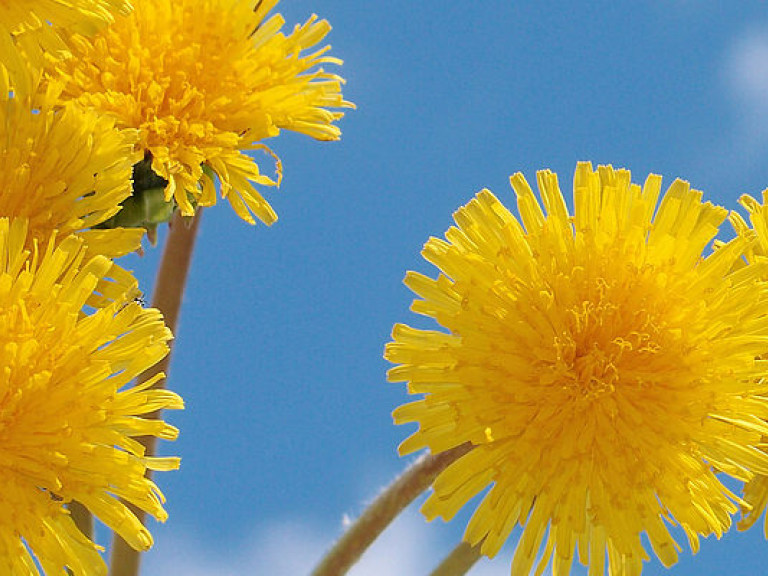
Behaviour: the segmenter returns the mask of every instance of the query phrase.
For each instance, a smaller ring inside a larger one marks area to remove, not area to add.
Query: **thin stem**
[[[430,576],[462,576],[468,573],[481,557],[480,550],[480,544],[473,546],[465,542],[460,542],[453,550],[441,563],[436,569],[431,572]]]
[[[197,233],[202,211],[198,209],[190,224],[182,219],[177,211],[169,225],[169,231],[156,281],[152,302],[152,306],[162,311],[167,326],[175,333]],[[110,572],[111,576],[138,576],[139,572],[141,553],[131,547],[121,538],[116,533],[113,537]],[[172,349],[170,353],[159,363],[139,377],[139,382],[144,382],[161,371],[168,375]],[[152,436],[138,438],[145,448],[145,454],[150,457],[156,454],[156,438]],[[140,521],[144,522],[146,514],[131,504],[125,503]],[[148,418],[159,418],[159,412],[147,415]],[[161,380],[156,386],[163,386],[165,382]]]
[[[421,457],[398,478],[384,490],[362,514],[346,531],[320,562],[313,572],[311,576],[342,576],[355,564],[363,553],[400,512],[410,504],[416,497],[427,489],[440,472],[471,449],[471,444],[465,444],[436,455],[429,454]]]

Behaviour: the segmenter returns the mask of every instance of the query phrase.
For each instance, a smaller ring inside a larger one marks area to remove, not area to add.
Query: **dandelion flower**
[[[161,420],[143,418],[157,409],[182,408],[182,400],[172,392],[151,388],[157,378],[139,386],[130,382],[168,353],[167,342],[171,337],[158,310],[144,309],[133,300],[139,292],[132,276],[102,256],[87,257],[84,241],[75,236],[29,249],[25,220],[0,218],[0,444],[0,574],[37,574],[35,560],[46,574],[61,574],[66,565],[74,575],[107,574],[98,547],[77,529],[65,506],[75,499],[133,546],[143,551],[152,545],[152,537],[119,497],[163,521],[166,517],[161,492],[144,471],[177,469],[178,458],[146,458],[136,437],[149,435],[174,440],[178,431]],[[111,301],[87,315],[82,312],[101,297],[93,291],[108,284]]]
[[[53,107],[50,102],[55,96],[38,92],[29,98],[0,98],[0,217],[23,217],[29,220],[30,240],[37,239],[43,245],[56,229],[60,238],[79,231],[86,238],[92,251],[112,257],[120,256],[138,248],[143,233],[141,229],[88,230],[105,221],[120,210],[120,202],[131,195],[131,170],[137,154],[132,150],[137,138],[136,130],[117,130],[114,120],[70,103],[60,107]]]
[[[44,67],[46,54],[53,58],[60,58],[68,54],[66,43],[62,37],[67,32],[78,32],[89,36],[113,20],[116,13],[128,13],[131,5],[125,0],[22,0],[3,0],[0,4],[0,92],[7,93],[11,88],[18,94],[27,94],[31,87],[30,80]]]
[[[341,132],[334,122],[344,114],[326,109],[352,107],[340,94],[342,79],[318,67],[323,64],[341,64],[340,60],[326,55],[329,45],[306,53],[324,39],[331,26],[313,16],[286,36],[280,31],[284,21],[279,14],[267,19],[266,14],[277,4],[277,0],[135,0],[133,12],[93,38],[72,36],[73,57],[56,68],[65,87],[64,96],[116,117],[119,125],[140,130],[139,148],[151,156],[153,170],[168,182],[164,192],[167,201],[175,200],[183,215],[192,215],[196,207],[216,204],[214,174],[220,182],[221,192],[241,218],[254,224],[253,214],[268,225],[276,219],[275,213],[253,185],[278,186],[281,172],[279,160],[275,179],[262,173],[253,158],[244,152],[259,150],[275,155],[260,141],[278,135],[282,129],[299,132],[320,140],[337,140]]]
[[[757,240],[745,254],[746,262],[753,263],[768,256],[768,207],[765,202],[768,198],[768,190],[764,190],[763,195],[763,204],[748,195],[744,195],[739,201],[749,214],[751,227],[736,213],[731,214],[731,220],[738,235],[747,238],[753,237]],[[739,528],[743,530],[751,528],[763,514],[768,506],[768,475],[757,475],[744,486],[744,499],[747,503],[742,507],[743,517],[739,524]],[[764,522],[764,534],[768,539],[768,516]],[[768,280],[768,276],[764,276],[763,280]]]
[[[450,519],[471,498],[490,487],[467,527],[464,539],[494,557],[517,524],[523,527],[513,560],[512,575],[528,575],[539,553],[538,575],[551,563],[554,576],[568,575],[576,551],[592,576],[604,574],[606,562],[612,575],[638,575],[649,556],[640,540],[644,534],[663,565],[674,564],[681,549],[667,525],[680,525],[695,553],[701,535],[724,534],[741,500],[719,481],[720,471],[742,481],[766,472],[768,456],[756,448],[768,428],[764,361],[755,360],[766,351],[768,287],[763,281],[768,264],[758,263],[731,271],[751,241],[739,237],[708,256],[701,255],[728,214],[726,210],[701,201],[702,194],[677,179],[660,198],[661,178],[651,174],[642,187],[630,182],[630,172],[580,163],[574,178],[574,215],[570,216],[555,174],[542,170],[537,179],[546,214],[521,173],[510,178],[517,195],[520,222],[486,189],[456,213],[445,240],[430,238],[422,255],[442,271],[436,280],[410,271],[404,281],[419,297],[412,310],[435,319],[447,332],[396,325],[385,355],[396,366],[389,370],[389,381],[407,381],[409,392],[424,397],[394,410],[395,423],[417,422],[420,428],[399,447],[403,455],[426,447],[436,454],[469,441],[474,447],[435,478],[432,493],[421,509],[428,518]]]

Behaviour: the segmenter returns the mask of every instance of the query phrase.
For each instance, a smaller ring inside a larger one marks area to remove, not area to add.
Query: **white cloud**
[[[766,131],[768,115],[768,29],[752,29],[739,36],[732,45],[726,61],[726,78],[733,96],[739,104],[743,106],[742,111],[746,121],[751,118],[750,124],[755,128],[754,116],[758,116],[761,122],[757,123],[762,131]]]
[[[245,574],[261,574],[279,576],[298,575],[308,573],[313,559],[322,552],[325,542],[319,532],[301,521],[279,520],[271,524],[262,526],[245,539],[224,545],[201,540],[195,535],[174,535],[163,537],[146,557],[142,572],[148,576],[163,574],[183,574],[187,576],[235,576]]]
[[[768,151],[768,27],[754,25],[735,33],[731,42],[722,55],[720,66],[720,78],[723,95],[730,100],[731,107],[720,108],[719,103],[713,103],[713,110],[722,109],[713,120],[725,130],[711,142],[694,143],[698,149],[699,161],[704,171],[711,170],[721,182],[731,182],[735,176],[741,181],[745,175],[753,174],[757,171],[763,172]]]
[[[214,549],[210,544],[190,535],[182,537],[170,536],[163,538],[146,558],[143,573],[149,576],[163,574],[183,574],[187,576],[233,576],[245,574],[262,574],[272,576],[298,576],[309,573],[340,530],[328,530],[301,520],[281,519],[255,529],[251,536],[240,542]],[[381,536],[350,571],[349,576],[422,576],[429,573],[451,549],[453,543],[441,541],[442,537],[434,525],[428,524],[416,510],[410,509],[404,512]],[[500,557],[491,561],[483,560],[470,572],[474,576],[491,576],[508,573],[511,558]]]

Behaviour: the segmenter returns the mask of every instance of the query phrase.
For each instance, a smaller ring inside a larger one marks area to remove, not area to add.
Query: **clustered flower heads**
[[[512,177],[519,218],[486,189],[455,213],[456,226],[424,245],[423,256],[441,271],[436,279],[410,271],[404,281],[418,297],[411,309],[436,321],[443,330],[423,330],[397,324],[384,356],[395,365],[387,375],[419,398],[394,410],[395,423],[417,423],[419,428],[399,446],[402,455],[426,448],[436,455],[462,445],[472,446],[437,476],[422,510],[427,517],[450,519],[475,495],[487,491],[466,528],[465,540],[490,557],[498,553],[517,525],[521,528],[512,565],[513,576],[551,569],[554,576],[567,576],[576,556],[593,575],[638,576],[651,551],[667,567],[677,562],[682,535],[695,553],[701,536],[722,536],[740,508],[742,529],[754,524],[768,505],[768,207],[747,195],[740,200],[750,219],[730,214],[736,237],[727,242],[714,240],[729,214],[678,179],[663,193],[661,178],[650,174],[643,185],[632,184],[629,171],[580,163],[575,171],[572,215],[553,172],[538,172],[539,201],[521,173]],[[217,202],[217,189],[244,221],[271,224],[277,216],[255,186],[278,186],[282,172],[280,160],[263,142],[287,129],[320,140],[338,140],[341,110],[354,107],[342,97],[343,78],[322,68],[341,64],[322,43],[331,26],[314,16],[285,34],[281,15],[268,16],[279,0],[0,0],[0,519],[0,574],[106,574],[100,547],[74,523],[71,507],[81,505],[138,551],[150,548],[153,537],[129,506],[165,521],[164,495],[146,473],[178,469],[179,458],[148,455],[138,437],[175,439],[179,431],[156,415],[160,410],[184,408],[180,396],[157,385],[164,375],[135,380],[165,357],[172,335],[159,311],[142,307],[135,278],[111,259],[139,249],[143,234],[178,209],[185,217]],[[276,166],[265,174],[251,154],[264,152]],[[725,486],[731,479],[745,484],[742,497]],[[126,226],[126,214],[136,208],[138,227]]]
[[[140,249],[142,237],[179,209],[184,216],[216,202],[216,184],[243,220],[273,222],[277,216],[252,185],[278,185],[281,171],[278,159],[261,141],[288,129],[322,140],[338,140],[340,112],[330,109],[353,107],[340,94],[342,79],[319,66],[342,62],[327,55],[328,46],[314,49],[331,27],[314,16],[284,36],[280,14],[266,18],[278,0],[36,0],[0,0],[0,377],[0,574],[107,574],[102,550],[74,519],[73,509],[81,506],[137,551],[150,549],[153,539],[134,509],[165,521],[164,496],[147,472],[177,469],[178,457],[155,457],[145,445],[147,438],[175,439],[179,431],[158,416],[161,410],[183,408],[182,398],[160,386],[164,374],[147,375],[168,353],[171,334],[159,310],[143,308],[135,278],[111,259]],[[277,162],[276,177],[263,175],[249,153],[264,150]]]
[[[452,518],[471,498],[490,487],[466,528],[465,540],[489,556],[496,555],[517,524],[522,527],[511,570],[514,576],[530,573],[539,554],[538,575],[550,564],[556,576],[569,574],[575,553],[592,575],[610,574],[636,576],[649,556],[641,541],[644,536],[664,566],[675,564],[681,548],[669,527],[679,525],[695,553],[701,536],[723,535],[739,505],[758,514],[765,508],[768,455],[762,450],[768,431],[768,383],[765,358],[768,353],[768,261],[761,256],[767,242],[764,207],[746,199],[756,232],[735,216],[737,237],[708,254],[703,253],[729,212],[707,202],[685,182],[677,179],[662,195],[661,178],[651,174],[642,186],[631,183],[629,171],[580,163],[574,177],[574,213],[570,215],[555,174],[543,170],[536,175],[544,211],[521,173],[510,178],[517,197],[519,220],[487,189],[458,211],[444,239],[430,238],[422,255],[443,272],[435,279],[410,271],[404,283],[418,296],[412,310],[435,319],[446,331],[416,329],[397,324],[384,356],[394,364],[388,379],[407,382],[409,392],[422,397],[394,411],[395,423],[417,422],[419,427],[399,448],[403,455],[426,447],[436,454],[468,442],[473,446],[435,479],[432,492],[422,509],[427,518]],[[722,474],[747,483],[745,500],[730,491],[722,481]]]

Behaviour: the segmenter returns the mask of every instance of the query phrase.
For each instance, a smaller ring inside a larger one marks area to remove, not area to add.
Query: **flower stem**
[[[94,523],[93,518],[89,510],[79,502],[73,501],[69,503],[68,508],[73,521],[78,528],[84,535],[90,539],[93,539],[93,529]]]
[[[312,573],[312,576],[340,576],[346,573],[358,560],[364,552],[399,513],[411,503],[416,497],[427,489],[440,472],[457,459],[471,450],[471,444],[464,444],[437,455],[428,454],[421,457],[381,493],[356,521],[351,525],[320,562]]]
[[[201,211],[199,208],[190,223],[184,221],[177,211],[169,225],[169,231],[156,281],[152,302],[152,307],[159,309],[163,314],[167,326],[175,335],[183,295],[189,270],[196,237],[201,217]],[[110,571],[111,576],[138,576],[140,564],[140,553],[132,548],[121,538],[116,533],[113,538]],[[138,379],[143,382],[160,372],[168,374],[172,348],[170,353],[160,362]],[[156,437],[146,436],[138,439],[145,448],[145,456],[154,456],[156,451]],[[144,522],[146,514],[131,504],[125,503],[139,520]],[[150,418],[159,418],[159,412],[146,416]],[[156,386],[164,386],[164,381],[160,380]]]
[[[441,563],[436,569],[431,572],[430,576],[464,576],[474,566],[481,557],[480,550],[480,544],[474,547],[465,542],[460,542],[453,550]]]

